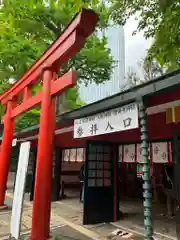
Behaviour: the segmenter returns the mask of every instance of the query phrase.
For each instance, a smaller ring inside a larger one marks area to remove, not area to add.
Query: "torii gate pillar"
[[[39,135],[38,148],[37,159],[36,178],[35,183],[34,202],[33,209],[32,228],[32,232],[31,239],[47,239],[49,236],[49,222],[50,218],[49,218],[51,199],[51,194],[52,172],[52,145],[55,123],[55,100],[51,99],[50,90],[51,85],[51,81],[53,81],[54,74],[51,68],[46,68],[43,72],[42,104],[41,105],[40,128]]]
[[[68,72],[66,73],[58,79],[56,79],[59,68],[77,53],[84,45],[87,39],[93,32],[98,21],[98,16],[91,10],[82,9],[80,13],[75,16],[73,20],[59,37],[36,62],[31,67],[20,80],[16,82],[13,86],[0,96],[0,100],[2,104],[7,105],[6,115],[2,119],[4,123],[4,133],[0,153],[0,207],[4,204],[5,195],[9,165],[12,141],[14,130],[14,118],[25,112],[29,111],[37,105],[41,103],[40,127],[38,147],[35,186],[33,209],[32,223],[31,240],[44,240],[49,238],[50,219],[51,189],[52,177],[52,148],[55,123],[55,112],[56,96],[64,91],[68,88],[75,86],[77,79],[77,74],[74,72]],[[41,81],[41,75],[43,82],[42,90],[34,96],[32,96],[32,87]],[[14,101],[15,98],[17,101],[23,92],[23,100],[19,103]]]
[[[15,102],[13,101],[9,101],[7,104],[7,109],[4,121],[4,125],[3,138],[1,146],[0,163],[0,208],[2,208],[2,209],[6,207],[4,204],[6,188],[6,185],[8,177],[9,164],[11,153],[12,143],[14,132],[14,119],[11,118],[11,113]]]

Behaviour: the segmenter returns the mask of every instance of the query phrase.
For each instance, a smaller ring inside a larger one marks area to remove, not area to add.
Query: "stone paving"
[[[111,223],[83,226],[82,223],[83,205],[79,203],[79,199],[75,196],[56,202],[52,202],[51,215],[51,229],[53,229],[53,234],[59,230],[59,234],[64,231],[65,225],[71,228],[71,232],[76,231],[76,227],[80,229],[78,231],[82,232],[86,230],[91,232],[91,234],[94,233],[96,237],[90,238],[86,238],[96,240],[109,239],[113,240],[118,239],[131,239],[136,240],[143,239],[143,220],[142,207],[135,203],[131,204],[127,202],[119,204],[123,212],[129,213],[129,217],[115,223],[116,224]],[[9,207],[9,209],[0,212],[0,239],[8,239],[3,237],[8,237],[9,233],[10,225],[10,219],[12,202],[12,190],[13,182],[9,182],[8,192],[11,196],[6,198],[6,203]],[[27,234],[29,234],[31,228],[32,216],[32,203],[29,202],[29,197],[26,193],[25,199],[22,221],[21,233],[24,234],[22,239],[27,238]],[[174,228],[175,228],[175,224],[171,223],[172,229],[169,228],[169,222],[164,221],[165,223],[163,227],[167,225],[166,231],[162,229],[162,219],[156,220],[155,223],[155,230],[162,230],[163,236],[155,234],[157,239],[172,240],[176,239]],[[120,232],[120,234],[125,233],[127,237],[116,236],[113,232]],[[164,237],[167,233],[170,237]],[[68,239],[67,237],[62,239]],[[130,237],[127,236],[130,234]],[[81,236],[78,237],[81,239]],[[85,237],[85,233],[83,236]],[[141,211],[138,210],[141,209]]]
[[[85,239],[102,240],[108,239],[110,240],[121,239],[121,237],[113,234],[114,231],[118,228],[110,224],[102,224],[83,226],[82,223],[82,205],[80,205],[80,212],[78,208],[77,209],[78,201],[74,202],[70,202],[69,207],[66,202],[52,202],[51,221],[51,225],[52,235],[55,240],[55,235],[61,237],[58,239],[72,239],[87,240]],[[25,207],[23,211],[21,229],[21,239],[27,239],[29,235],[31,229],[32,215],[32,204],[26,202]],[[8,239],[9,235],[11,215],[11,210],[7,210],[0,213],[0,239]],[[11,199],[7,197],[5,202],[12,203]],[[133,234],[133,238],[127,238],[132,239],[137,238],[137,234]],[[143,239],[142,237],[137,239]]]
[[[11,205],[8,204],[9,208],[8,209],[1,212],[0,213],[0,240],[2,237],[9,236],[10,227],[11,215]],[[30,232],[31,228],[32,220],[32,205],[30,204],[24,204],[23,212],[22,217],[21,229],[21,233],[24,234],[28,232]],[[64,222],[54,213],[52,213],[51,216],[51,224],[50,226],[52,229],[60,226],[64,225]],[[7,197],[6,198],[6,204],[9,203],[13,204],[11,198]]]
[[[126,203],[122,202],[120,204],[122,212],[126,213],[124,219],[121,219],[121,220],[114,223],[109,224],[105,224],[102,232],[100,227],[97,228],[96,225],[90,225],[86,226],[87,228],[101,233],[102,236],[107,236],[109,232],[110,233],[112,229],[112,224],[116,229],[118,228],[124,231],[130,231],[134,232],[134,233],[133,237],[137,239],[137,237],[140,238],[140,235],[135,233],[140,233],[142,237],[144,233],[143,220],[143,216],[142,207],[139,206],[139,203],[135,202],[134,203],[134,204],[127,202]],[[74,214],[74,216],[72,220],[76,222],[78,224],[82,224],[82,219],[83,207],[76,198],[68,198],[61,201],[60,201],[52,203],[52,211],[54,211],[58,212],[58,208],[60,210],[61,214],[65,217],[72,216],[70,215]],[[174,219],[170,220],[163,218],[163,220],[161,216],[155,216],[154,219],[154,225],[155,233],[154,235],[156,239],[167,239],[176,240],[176,236],[175,225]]]

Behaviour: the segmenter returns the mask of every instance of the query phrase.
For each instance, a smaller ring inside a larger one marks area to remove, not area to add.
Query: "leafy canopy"
[[[69,0],[51,1],[30,0],[28,1],[20,0],[6,0],[0,11],[1,30],[0,43],[0,54],[2,57],[0,64],[1,76],[7,79],[12,78],[17,79],[24,74],[31,65],[43,52],[60,34],[64,29],[80,7],[88,5],[96,10],[101,15],[99,27],[103,28],[107,26],[109,17],[108,10],[103,4],[100,4],[101,1],[88,1],[93,3],[89,4],[83,3],[87,1]],[[106,81],[108,79],[111,72],[113,62],[110,51],[107,47],[107,42],[105,36],[101,39],[94,33],[89,39],[84,48],[72,59],[65,65],[63,70],[65,71],[74,66],[79,72],[79,78],[86,83],[93,81],[97,82],[97,83]]]
[[[15,80],[19,79],[40,56],[46,49],[61,33],[76,13],[83,7],[89,7],[95,10],[100,15],[100,19],[98,29],[104,30],[108,25],[110,13],[110,7],[108,7],[100,0],[82,1],[84,0],[50,0],[30,0],[26,1],[22,0],[4,0],[3,5],[0,9],[0,57],[0,86],[4,89],[9,86],[8,82],[10,78]],[[74,57],[60,70],[62,74],[72,68],[74,68],[78,71],[79,77],[79,82],[83,82],[86,85],[91,82],[101,83],[109,80],[114,62],[109,49],[107,46],[107,40],[105,36],[100,38],[96,31],[88,40],[83,49]],[[83,104],[78,93],[78,87],[68,90],[66,103],[69,109],[73,109]],[[33,115],[39,121],[37,118],[37,112],[36,110],[26,114],[24,120],[21,122],[20,127],[25,126],[27,122],[34,122]]]
[[[138,27],[137,31],[144,30],[144,34],[146,38],[153,37],[155,41],[149,51],[149,58],[153,59],[154,57],[160,63],[162,67],[166,66],[170,70],[174,70],[180,67],[180,4],[179,0],[118,0],[114,0],[112,8],[112,16],[115,21],[120,24],[125,24],[126,20],[131,16],[135,14],[137,17],[138,23]]]

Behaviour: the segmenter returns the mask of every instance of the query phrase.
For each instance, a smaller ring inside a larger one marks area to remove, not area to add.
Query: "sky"
[[[135,17],[131,17],[127,22],[125,26],[124,25],[125,43],[125,70],[127,74],[127,72],[129,67],[131,67],[136,71],[139,76],[142,76],[142,70],[141,72],[139,65],[138,67],[138,63],[142,61],[142,59],[146,56],[147,50],[151,45],[152,41],[152,39],[145,39],[142,31],[137,33],[137,34],[132,36],[133,31],[137,29],[137,25],[138,23],[135,19]]]

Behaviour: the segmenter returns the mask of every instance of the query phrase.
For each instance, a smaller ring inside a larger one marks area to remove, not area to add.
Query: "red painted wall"
[[[150,107],[166,103],[173,101],[179,100],[180,98],[180,88],[178,88],[174,90],[169,92],[165,92],[157,95],[148,97],[147,107]]]

